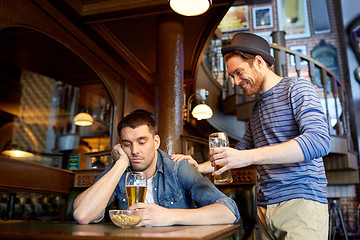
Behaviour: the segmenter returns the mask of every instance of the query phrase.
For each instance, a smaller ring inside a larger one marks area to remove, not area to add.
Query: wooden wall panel
[[[74,181],[74,174],[72,171],[45,166],[41,165],[18,160],[10,159],[11,158],[0,157],[0,189],[4,190],[13,191],[31,191],[47,193],[58,193],[65,194],[69,193],[70,189],[73,185]]]

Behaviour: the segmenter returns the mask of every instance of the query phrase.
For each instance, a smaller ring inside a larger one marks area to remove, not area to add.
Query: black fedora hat
[[[257,35],[250,33],[236,33],[231,41],[230,45],[223,47],[221,51],[223,55],[227,55],[226,54],[237,50],[243,52],[256,55],[260,55],[270,66],[274,64],[275,60],[273,56],[270,53],[270,47],[267,41],[263,38]]]

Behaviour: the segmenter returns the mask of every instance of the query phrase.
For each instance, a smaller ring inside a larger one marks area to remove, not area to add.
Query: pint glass
[[[143,172],[128,172],[126,175],[126,193],[129,207],[134,204],[138,202],[145,202],[145,198],[147,189],[147,178],[145,173]]]
[[[216,132],[218,133],[213,133],[209,135],[209,150],[211,150],[216,147],[227,147],[229,146],[229,142],[227,134],[224,132]],[[233,182],[232,174],[230,168],[223,173],[219,175],[214,176],[214,184],[228,184]],[[220,164],[215,166],[215,171],[224,166],[224,164]]]

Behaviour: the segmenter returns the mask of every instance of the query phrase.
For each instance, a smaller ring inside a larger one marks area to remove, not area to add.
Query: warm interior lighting
[[[170,7],[177,13],[186,16],[195,16],[200,15],[207,11],[211,5],[212,4],[212,0],[169,0]]]
[[[4,155],[15,158],[30,158],[34,156],[32,153],[26,151],[15,149],[11,149],[9,150],[5,150],[1,152]]]
[[[28,152],[25,148],[15,144],[14,145],[12,141],[9,141],[5,146],[2,152],[0,153],[8,157],[25,159],[29,158],[34,157],[34,154],[30,152]]]
[[[39,148],[37,140],[34,135],[32,130],[24,123],[23,117],[18,118],[21,121],[16,121],[7,123],[1,128],[3,132],[2,140],[6,143],[1,150],[0,148],[1,154],[13,158],[19,158],[25,160],[33,157],[39,153]]]
[[[208,119],[212,117],[213,113],[212,109],[207,105],[203,103],[198,105],[193,109],[192,113],[193,117],[197,119],[197,120]]]
[[[203,89],[200,89],[190,96],[187,101],[187,105],[184,105],[184,121],[185,121],[189,122],[190,118],[189,114],[191,107],[191,103],[195,96],[199,96],[199,99],[202,103],[196,106],[195,107],[192,112],[193,117],[197,119],[197,120],[208,119],[212,117],[213,113],[212,109],[207,105],[205,103],[206,98],[209,94],[207,90]]]
[[[79,126],[89,126],[93,124],[93,120],[92,116],[88,113],[83,112],[78,114],[77,114],[74,119],[74,123]]]

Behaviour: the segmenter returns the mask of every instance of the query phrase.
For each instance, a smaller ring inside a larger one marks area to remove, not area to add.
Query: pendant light
[[[197,119],[197,120],[208,119],[212,117],[213,113],[212,109],[207,105],[203,102],[195,107],[192,112],[193,117]]]
[[[10,150],[5,150],[1,152],[4,156],[5,155],[9,157],[18,158],[26,159],[29,158],[34,157],[34,154],[30,152],[19,149],[8,149]]]
[[[91,126],[93,123],[93,119],[91,115],[89,113],[85,112],[80,112],[82,113],[78,113],[74,118],[74,123],[79,126]]]
[[[189,114],[191,107],[191,103],[194,99],[194,97],[199,96],[201,103],[196,106],[195,107],[192,111],[192,116],[198,120],[207,119],[211,118],[213,114],[213,112],[211,108],[206,104],[205,105],[205,101],[209,93],[206,89],[200,89],[193,94],[188,98],[187,103],[184,107],[184,121],[185,121],[189,122],[190,118],[190,114]]]
[[[172,9],[172,10],[181,15],[188,16],[195,16],[200,15],[204,13],[208,10],[212,3],[212,0],[169,0],[169,4]]]
[[[90,126],[92,125],[94,121],[92,117],[88,112],[87,109],[85,112],[81,112],[77,114],[74,118],[74,123],[79,126]],[[86,106],[89,102],[89,93],[86,93]]]

